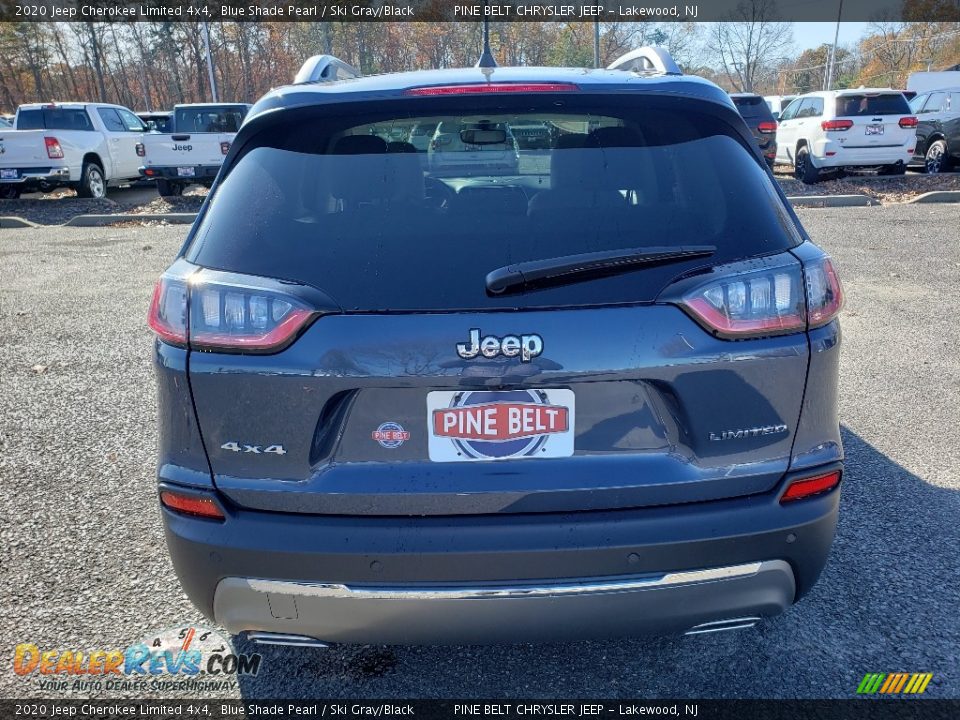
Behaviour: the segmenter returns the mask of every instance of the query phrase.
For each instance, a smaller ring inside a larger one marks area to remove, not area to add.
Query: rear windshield
[[[909,105],[902,93],[888,93],[886,94],[862,94],[838,96],[836,100],[836,116],[841,117],[846,117],[872,115],[901,115],[910,113]]]
[[[744,97],[732,97],[733,101],[741,115],[746,119],[753,118],[765,118],[772,117],[770,108],[761,96],[748,96]]]
[[[393,118],[302,114],[287,127],[254,138],[254,144],[221,181],[186,258],[207,267],[297,281],[322,289],[347,310],[444,310],[649,302],[680,272],[705,264],[701,259],[512,296],[488,297],[484,286],[487,273],[506,264],[606,250],[697,244],[717,245],[712,264],[781,251],[798,243],[799,237],[770,178],[732,127],[716,117],[677,107],[678,101],[658,107],[621,98],[601,108],[581,109],[570,100],[549,102],[538,113],[529,100],[514,111],[503,111],[508,102],[500,97],[485,113],[475,98],[469,111],[424,117],[396,114]],[[510,125],[550,127],[552,147],[527,151],[508,139]],[[452,135],[450,142],[422,145],[392,140],[394,127],[412,128],[435,126],[434,139]]]
[[[224,106],[222,107],[192,107],[177,109],[175,113],[175,128],[177,133],[234,133],[238,131],[247,112],[248,108],[244,106]]]
[[[41,129],[60,130],[74,130],[89,131],[94,129],[85,109],[45,108],[39,109],[21,110],[17,118],[17,128],[21,130]]]

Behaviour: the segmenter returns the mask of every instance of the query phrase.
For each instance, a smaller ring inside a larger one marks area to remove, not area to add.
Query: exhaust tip
[[[686,635],[695,635],[718,632],[746,629],[754,626],[762,619],[757,616],[750,616],[746,617],[733,618],[704,623],[694,626],[684,633]]]
[[[247,639],[259,645],[276,645],[302,647],[326,648],[330,645],[312,637],[303,635],[277,633],[257,631],[247,632]]]

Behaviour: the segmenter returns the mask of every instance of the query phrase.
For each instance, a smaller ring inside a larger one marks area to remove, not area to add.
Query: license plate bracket
[[[196,173],[194,167],[177,167],[177,173],[178,177],[194,177]]]
[[[18,170],[14,169],[2,169],[0,172],[0,179],[18,179],[19,175]]]
[[[884,135],[884,125],[880,124],[868,124],[865,129],[865,135]]]

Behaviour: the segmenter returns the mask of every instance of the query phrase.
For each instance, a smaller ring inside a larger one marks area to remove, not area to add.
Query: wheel
[[[806,184],[816,184],[819,180],[819,170],[812,164],[807,146],[803,146],[797,151],[794,164],[795,170],[795,177]]]
[[[77,191],[78,197],[100,199],[105,198],[106,194],[106,182],[103,174],[103,170],[95,163],[90,162],[83,165],[80,182]]]
[[[0,199],[4,199],[15,200],[19,198],[21,191],[19,187],[8,184],[0,185]]]
[[[881,167],[878,173],[879,175],[890,176],[904,175],[906,171],[906,163],[897,163],[892,165],[885,165]]]
[[[945,140],[939,139],[930,144],[926,151],[924,163],[925,171],[931,174],[936,174],[949,171],[950,167],[950,160]]]
[[[159,195],[165,197],[170,197],[181,196],[184,188],[182,184],[163,179],[161,178],[156,180]]]

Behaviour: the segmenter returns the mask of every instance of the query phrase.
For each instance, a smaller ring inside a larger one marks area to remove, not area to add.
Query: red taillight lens
[[[899,123],[900,128],[916,128],[918,125],[918,118],[911,116],[900,118]]]
[[[826,492],[834,488],[839,484],[841,477],[841,471],[837,470],[830,473],[809,478],[794,479],[780,498],[780,504],[806,498]]]
[[[156,284],[153,297],[148,316],[148,324],[157,334],[162,341],[177,345],[185,345],[187,341],[187,287],[185,281],[162,277]]]
[[[804,297],[801,273],[799,267],[786,267],[774,270],[733,275],[706,285],[684,296],[681,303],[703,324],[720,337],[734,338],[788,333],[802,330],[807,326],[804,314]]]
[[[189,344],[191,349],[210,351],[262,353],[276,352],[288,345],[317,313],[301,300],[274,289],[270,283],[250,276],[204,270],[191,275],[189,279],[165,276],[157,283],[149,317],[149,325],[163,341],[177,345]]]
[[[220,143],[220,147],[222,155],[227,155],[231,146],[231,142],[225,141]]]
[[[141,157],[145,157],[145,147],[143,143],[137,143],[135,147],[136,152],[137,156]]]
[[[62,148],[56,137],[44,137],[44,140],[47,154],[49,159],[62,159],[64,155]]]
[[[843,301],[843,293],[840,281],[830,259],[825,259],[805,265],[804,270],[806,286],[807,319],[810,327],[817,327],[828,323],[838,315],[842,307]]]
[[[853,127],[853,120],[828,120],[821,122],[821,126],[824,131],[846,131]]]
[[[405,95],[424,96],[493,93],[569,92],[579,90],[578,86],[570,83],[478,83],[470,84],[411,88],[404,91]]]
[[[774,121],[766,121],[758,123],[758,132],[765,134],[771,134],[776,132],[777,128],[777,123]]]
[[[180,513],[212,519],[224,520],[225,516],[219,506],[212,500],[208,498],[174,492],[167,490],[162,490],[160,494],[161,503],[166,507]]]

